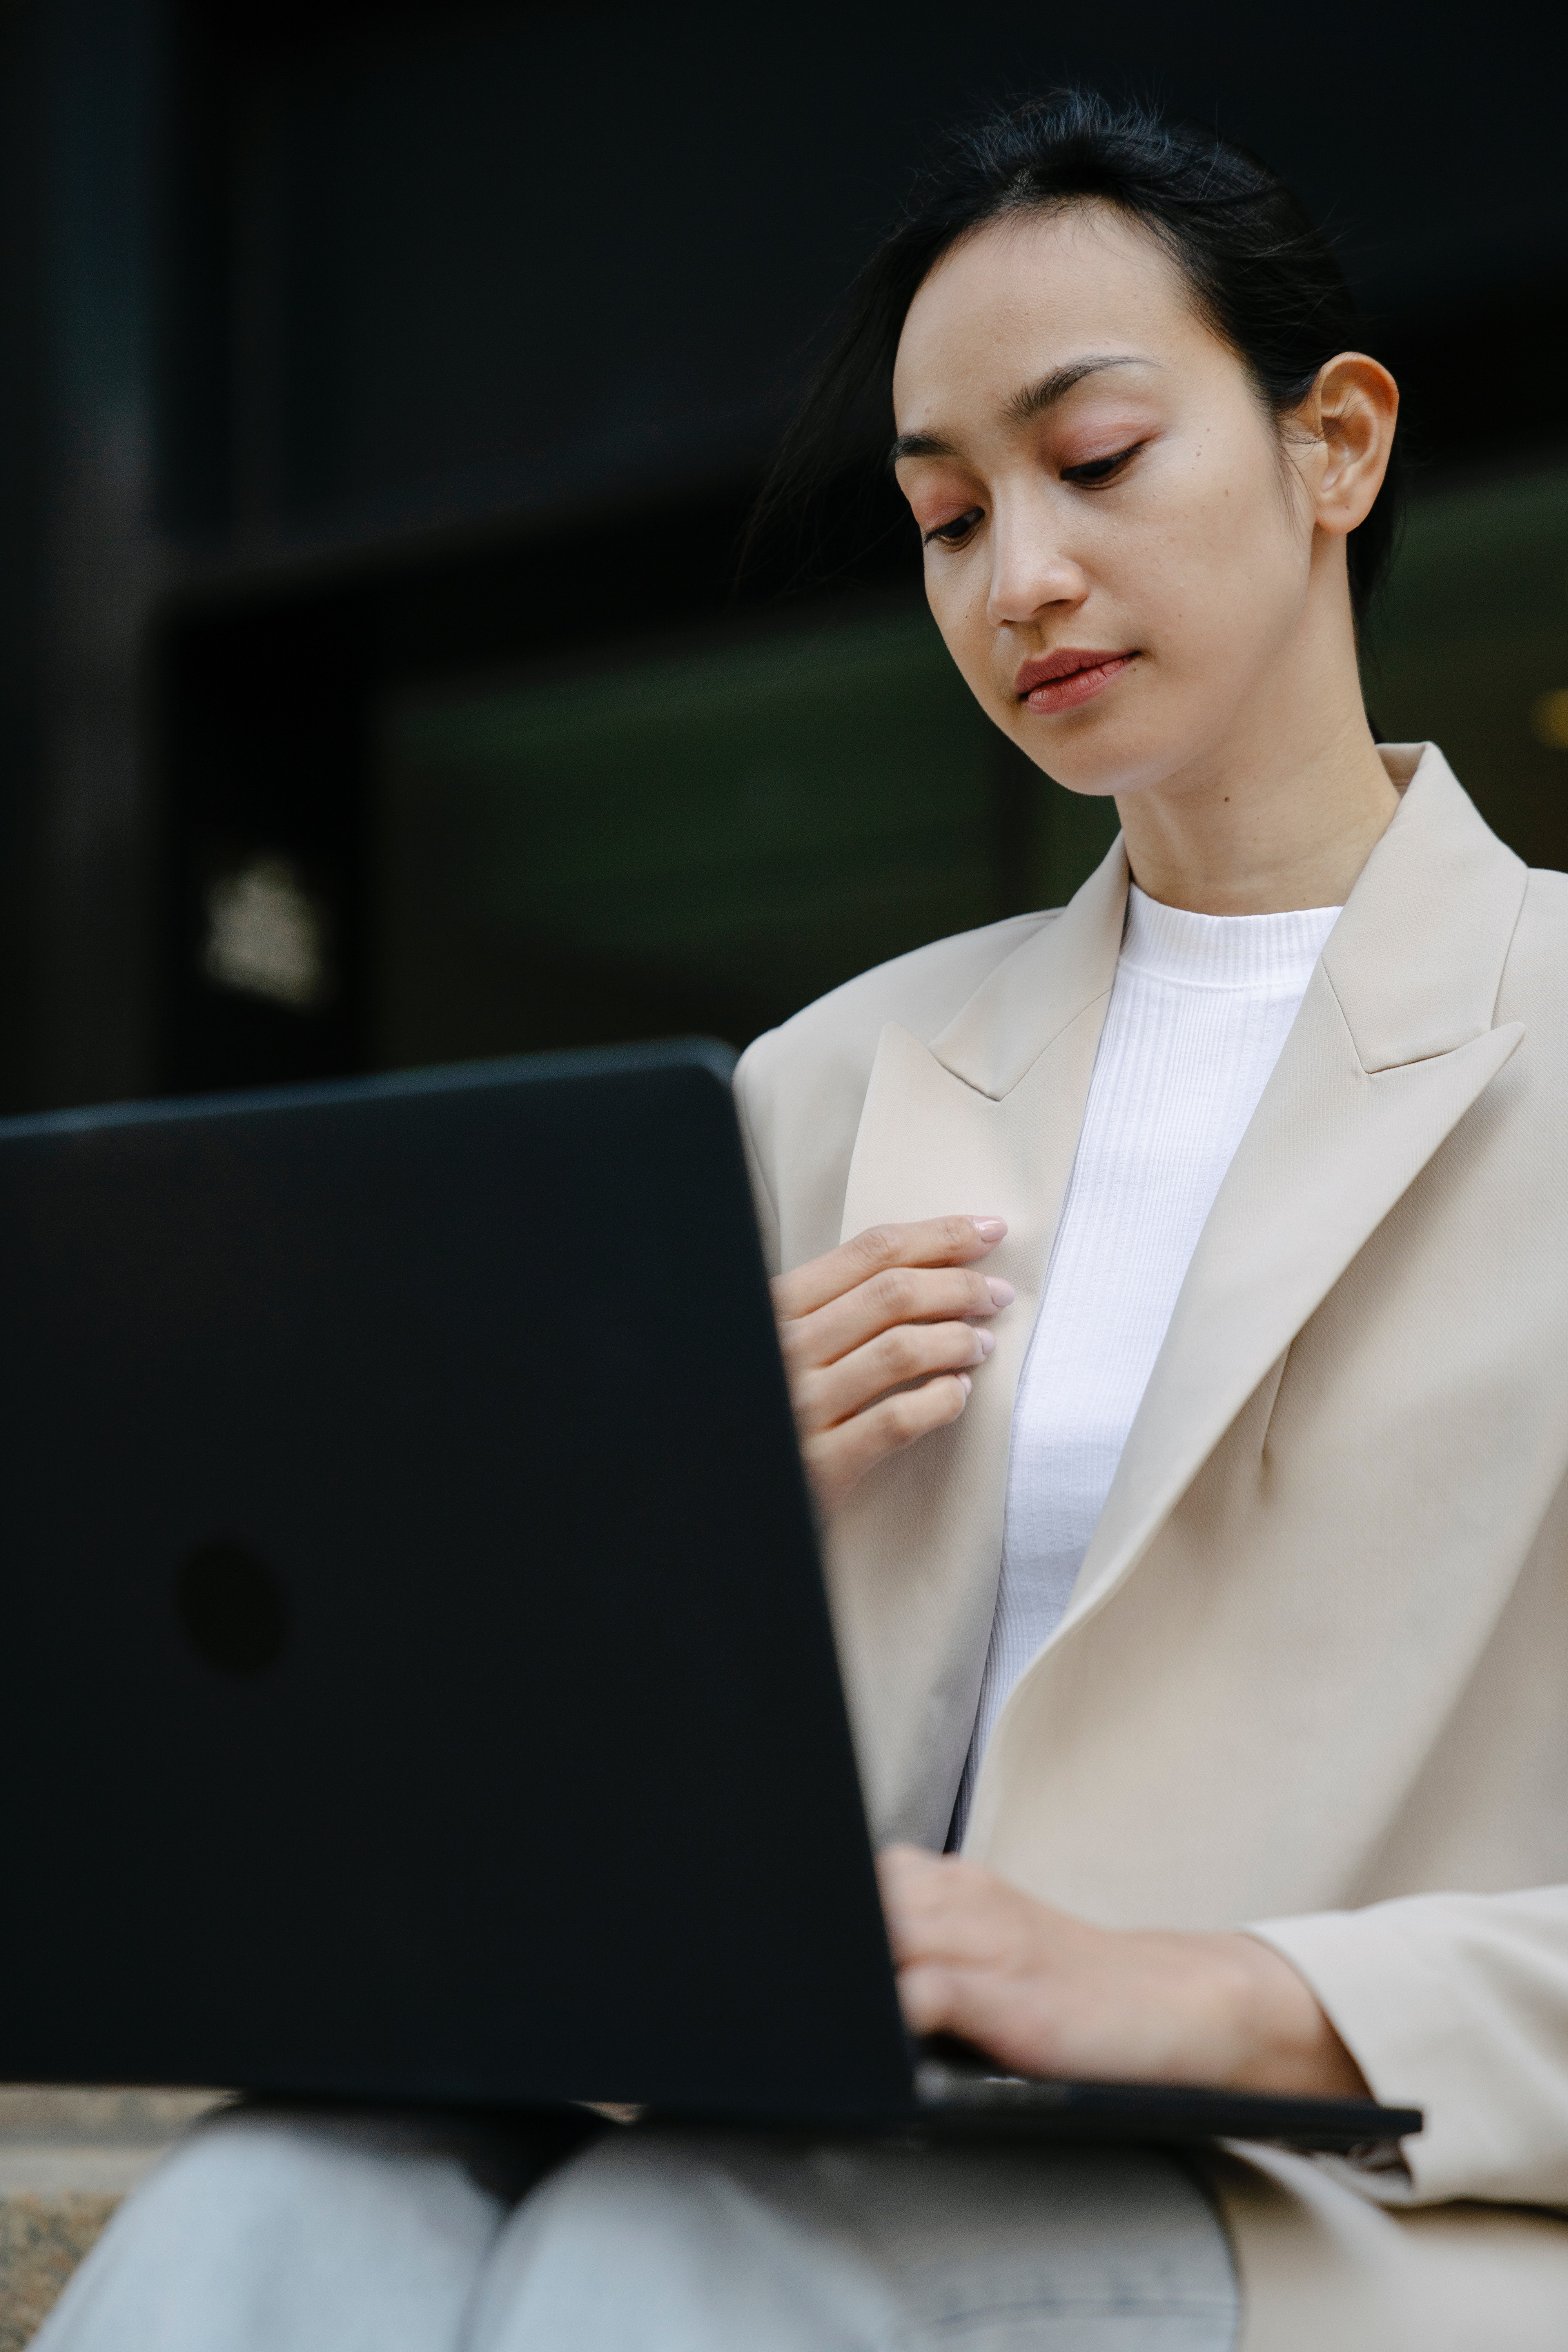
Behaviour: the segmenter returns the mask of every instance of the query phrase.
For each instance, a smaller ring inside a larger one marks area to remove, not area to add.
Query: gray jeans
[[[174,2150],[112,2222],[36,2339],[36,2352],[1229,2352],[1237,2329],[1237,2291],[1226,2240],[1204,2195],[1177,2161],[1152,2150],[1039,2146],[940,2147],[647,2129],[606,2131],[574,2149],[559,2137],[410,2116],[311,2116],[259,2107],[219,2116]]]

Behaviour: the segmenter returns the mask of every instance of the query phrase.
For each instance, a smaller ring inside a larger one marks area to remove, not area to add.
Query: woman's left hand
[[[1365,2079],[1302,1978],[1272,1948],[1247,1934],[1113,1930],[1092,1927],[1033,1899],[977,1863],[897,1845],[879,1856],[879,1873],[905,2020],[914,2034],[952,2033],[977,2046],[1011,2072],[1044,2077],[1183,2083],[1291,2094],[1365,2096]]]

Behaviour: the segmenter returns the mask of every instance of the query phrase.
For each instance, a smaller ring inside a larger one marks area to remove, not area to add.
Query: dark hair
[[[1152,232],[1181,269],[1199,314],[1244,362],[1270,414],[1278,420],[1304,399],[1323,362],[1363,341],[1356,304],[1331,248],[1293,194],[1260,161],[1211,131],[1163,117],[1145,104],[1115,108],[1096,92],[1071,88],[997,113],[952,137],[850,289],[847,320],[786,434],[753,520],[752,538],[886,452],[894,361],[904,321],[916,292],[939,259],[970,233],[1002,217],[1098,198]],[[1385,576],[1396,542],[1401,489],[1396,445],[1380,498],[1347,543],[1351,594],[1359,621]]]

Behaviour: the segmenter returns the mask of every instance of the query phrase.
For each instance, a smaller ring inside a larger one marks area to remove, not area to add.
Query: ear
[[[1363,353],[1342,353],[1323,365],[1296,419],[1315,446],[1303,467],[1319,526],[1331,537],[1343,537],[1363,521],[1379,493],[1389,461],[1399,405],[1398,385],[1384,366]]]

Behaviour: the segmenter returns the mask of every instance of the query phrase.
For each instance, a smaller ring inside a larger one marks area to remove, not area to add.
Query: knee
[[[284,2230],[292,2215],[319,2210],[322,2193],[330,2194],[332,2177],[353,2168],[354,2156],[310,2124],[241,2109],[204,2121],[164,2158],[142,2185],[133,2202],[142,2216],[181,2217],[193,2235],[226,2231],[242,2220],[248,2232],[268,2221]]]
[[[245,2351],[277,2343],[315,2347],[346,2343],[451,2342],[504,2208],[477,2184],[451,2149],[433,2144],[416,2118],[310,2118],[241,2110],[205,2123],[166,2158],[116,2217],[69,2285],[42,2339],[51,2352],[118,2352],[130,2342],[172,2352]]]

